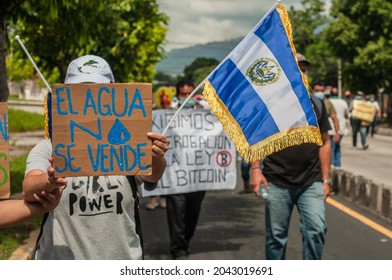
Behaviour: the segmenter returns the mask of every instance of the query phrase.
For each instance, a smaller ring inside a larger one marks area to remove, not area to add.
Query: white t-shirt
[[[332,97],[329,99],[333,105],[335,109],[336,113],[339,123],[339,134],[341,135],[345,135],[347,130],[346,129],[346,121],[348,117],[348,111],[349,111],[348,107],[347,102],[340,98],[334,97]],[[328,131],[329,136],[330,135],[334,135],[335,133],[334,124],[333,126],[333,122],[330,117],[329,120],[332,129]]]
[[[72,259],[79,260],[83,259],[92,260],[114,260],[118,259],[137,260],[142,259],[142,251],[140,238],[136,231],[136,226],[134,208],[134,200],[130,184],[126,176],[86,176],[82,177],[67,177],[68,183],[64,190],[59,204],[55,210],[50,212],[47,220],[44,225],[43,232],[36,255],[36,259],[49,259],[53,260]],[[50,165],[48,159],[52,153],[52,146],[50,140],[46,139],[36,145],[29,154],[27,161],[26,173],[37,169],[46,172]],[[142,183],[139,178],[135,177],[138,184]]]

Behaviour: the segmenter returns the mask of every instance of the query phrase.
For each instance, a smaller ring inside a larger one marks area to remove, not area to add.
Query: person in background
[[[313,88],[313,94],[321,100],[325,99],[324,98],[325,87],[324,86],[319,84],[315,84]]]
[[[341,168],[341,149],[340,144],[344,135],[346,134],[346,125],[348,118],[348,107],[347,102],[340,98],[339,98],[337,89],[335,86],[331,91],[331,96],[329,99],[333,106],[336,112],[337,118],[339,121],[339,129],[338,133],[340,137],[339,136],[339,141],[335,142],[333,138],[336,132],[332,121],[330,118],[330,124],[332,128],[328,133],[330,136],[332,152],[332,165],[336,168]]]
[[[266,186],[269,194],[265,206],[265,218],[266,236],[265,247],[267,260],[278,259],[285,259],[286,248],[288,240],[289,225],[294,205],[298,208],[300,215],[300,227],[303,243],[303,258],[308,260],[313,259],[321,259],[323,252],[327,227],[325,215],[325,200],[329,196],[331,180],[330,174],[331,154],[331,147],[328,132],[330,127],[324,103],[319,101],[316,97],[311,97],[312,103],[318,102],[319,106],[314,106],[323,142],[323,146],[307,143],[290,147],[275,153],[263,159],[263,168],[261,169],[260,160],[253,162],[251,169],[251,183],[254,193],[258,196],[261,185]],[[309,72],[310,62],[302,55],[297,53],[298,66],[306,77]]]
[[[313,94],[321,100],[324,104],[326,108],[329,117],[334,128],[333,132],[335,132],[333,136],[332,140],[336,143],[340,141],[340,135],[335,131],[339,131],[339,122],[338,118],[336,114],[336,111],[333,105],[330,101],[329,98],[333,87],[331,86],[326,86],[326,87],[316,84],[314,87]]]
[[[157,208],[157,207],[162,208],[166,208],[166,200],[165,196],[151,196],[146,204],[145,208],[148,210],[153,210]]]
[[[147,176],[127,176],[123,175],[113,176],[99,176],[57,177],[48,161],[52,154],[52,144],[50,139],[44,139],[35,146],[28,155],[25,174],[23,182],[23,197],[28,202],[35,202],[34,194],[44,192],[50,193],[58,187],[65,186],[58,206],[45,217],[35,256],[36,259],[60,260],[70,259],[87,260],[96,260],[100,259],[111,260],[138,260],[143,259],[143,246],[140,226],[137,189],[144,183],[145,188],[155,188],[166,167],[166,161],[164,157],[169,145],[169,140],[163,135],[151,132],[146,135],[151,140],[152,158],[152,174]],[[70,62],[66,73],[65,84],[94,83],[103,84],[114,83],[114,77],[109,65],[103,58],[93,55],[84,55]],[[99,208],[95,203],[99,204]]]
[[[376,113],[373,121],[371,122],[369,128],[368,126],[368,130],[367,134],[369,134],[369,129],[370,131],[370,136],[373,137],[374,137],[375,132],[375,128],[378,122],[381,118],[381,109],[378,101],[376,100],[375,95],[371,94],[369,98],[369,102],[371,102],[374,106],[376,110]]]
[[[347,104],[349,106],[351,102],[352,96],[351,97],[351,92],[348,90],[347,89],[344,93],[344,97]]]
[[[195,232],[201,208],[202,203],[206,193],[206,191],[195,191],[195,192],[172,194],[166,196],[167,209],[167,217],[170,239],[170,252],[173,259],[187,259],[190,253],[189,248],[190,242]],[[178,107],[182,105],[195,88],[195,85],[190,81],[179,81],[176,86],[176,98],[178,102]],[[184,108],[196,108],[196,101],[191,97],[184,106]]]
[[[250,173],[251,163],[247,162],[245,162],[241,157],[241,177],[243,181],[243,190],[239,192],[239,194],[252,193],[252,189],[250,185]]]
[[[157,208],[157,207],[162,208],[166,208],[166,200],[165,196],[151,196],[145,206],[146,210],[153,210]],[[171,101],[168,94],[165,90],[163,90],[159,99],[159,104],[158,108],[165,109],[171,109]]]
[[[209,109],[209,105],[207,101],[203,98],[202,94],[196,94],[194,100],[195,98],[195,108],[202,109]]]
[[[350,119],[350,123],[352,130],[352,148],[355,149],[357,148],[357,139],[358,133],[360,133],[361,141],[363,149],[366,150],[370,147],[367,143],[367,124],[359,119],[352,116],[352,114],[351,113]],[[353,108],[354,100],[366,101],[366,98],[364,92],[358,90],[357,94],[351,102],[349,107],[350,113],[352,112]]]
[[[334,133],[332,137],[332,141],[336,143],[340,143],[340,135],[339,133],[340,129],[339,124],[340,124],[335,108],[333,104],[330,100],[330,96],[331,96],[333,90],[337,90],[337,89],[331,86],[327,86],[325,91],[324,92],[324,98],[322,99],[324,103],[330,120],[332,125],[331,127],[335,128],[333,130],[331,129]]]

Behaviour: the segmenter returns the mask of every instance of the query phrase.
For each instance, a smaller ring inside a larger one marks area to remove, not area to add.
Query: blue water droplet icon
[[[125,143],[129,141],[131,137],[130,133],[129,132],[118,118],[116,120],[109,132],[108,137],[108,142],[111,144],[117,145]]]

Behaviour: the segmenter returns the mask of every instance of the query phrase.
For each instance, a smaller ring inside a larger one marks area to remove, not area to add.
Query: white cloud
[[[277,1],[273,0],[172,0],[158,0],[161,11],[165,12],[170,18],[169,30],[166,38],[168,42],[166,49],[169,50],[176,48],[181,48],[213,41],[221,41],[245,36],[257,23],[272,6]],[[300,8],[300,0],[287,0],[282,2],[288,10],[293,4],[295,8]]]

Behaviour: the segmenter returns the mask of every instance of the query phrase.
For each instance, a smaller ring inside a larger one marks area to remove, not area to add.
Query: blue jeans
[[[367,127],[365,126],[361,126],[361,120],[352,118],[351,120],[352,132],[353,147],[356,147],[357,145],[357,136],[358,132],[360,133],[362,146],[365,147],[366,145]]]
[[[340,144],[342,140],[343,136],[344,135],[340,135],[340,141],[337,143],[336,144],[333,140],[333,136],[330,136],[331,148],[331,154],[332,158],[331,160],[331,164],[336,167],[341,167],[341,148]]]
[[[266,216],[265,220],[266,226],[266,257],[268,260],[281,259],[285,259],[286,247],[288,239],[289,224],[294,205],[296,205],[300,215],[300,230],[302,235],[303,245],[303,259],[308,260],[321,259],[324,247],[325,237],[327,230],[325,215],[325,205],[323,195],[323,190],[321,182],[316,182],[307,187],[301,188],[283,188],[275,185],[269,182],[269,196],[266,202]]]

